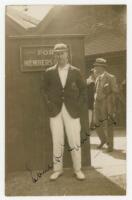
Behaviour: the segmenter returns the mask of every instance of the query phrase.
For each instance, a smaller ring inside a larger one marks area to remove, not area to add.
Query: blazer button
[[[64,92],[64,89],[62,89],[62,92]]]

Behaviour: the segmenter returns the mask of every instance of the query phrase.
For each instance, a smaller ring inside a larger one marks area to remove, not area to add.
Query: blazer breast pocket
[[[105,95],[109,95],[111,92],[111,87],[109,83],[105,83],[103,87],[103,91]]]
[[[77,90],[78,88],[76,82],[72,82],[71,84],[71,88],[74,90]]]

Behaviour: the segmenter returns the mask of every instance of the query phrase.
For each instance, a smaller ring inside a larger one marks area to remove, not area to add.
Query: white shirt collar
[[[69,64],[70,63],[66,64],[63,68],[59,67],[58,66],[58,70],[68,70],[70,66]]]

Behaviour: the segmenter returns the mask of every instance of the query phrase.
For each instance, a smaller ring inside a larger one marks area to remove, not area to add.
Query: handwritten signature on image
[[[54,155],[55,160],[56,162],[52,162],[51,164],[48,164],[47,168],[42,170],[40,173],[40,171],[36,173],[36,174],[35,178],[33,175],[33,171],[26,165],[26,169],[30,172],[33,184],[34,183],[35,183],[41,178],[43,174],[47,173],[49,170],[53,169],[53,165],[56,164],[57,164],[57,162],[59,162],[63,155],[57,156]],[[101,120],[100,119],[98,124],[94,124],[94,126],[88,129],[88,132],[91,131],[95,130],[95,129],[100,127],[104,121],[111,120],[111,124],[109,124],[109,126],[112,125],[116,125],[116,122],[111,115],[107,115],[109,116],[105,119]],[[92,134],[87,133],[86,131],[85,136],[84,138],[81,138],[81,145],[77,145],[76,147],[70,147],[69,149],[69,147],[65,145],[61,145],[63,146],[70,152],[74,150],[78,151],[82,146],[88,139],[88,137]]]

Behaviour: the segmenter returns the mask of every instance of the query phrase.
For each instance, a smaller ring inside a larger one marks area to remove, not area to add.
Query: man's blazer
[[[115,97],[117,92],[118,94],[118,89],[115,76],[107,72],[105,72],[102,78],[100,75],[97,79],[96,84],[95,98],[94,107],[95,111],[100,110],[101,107],[101,109],[100,118],[102,112],[102,116],[106,116],[106,114],[111,114],[111,115],[116,112],[115,101]],[[97,112],[94,113],[97,114]]]
[[[45,97],[48,109],[49,117],[55,117],[61,110],[62,104],[64,103],[71,117],[76,118],[80,117],[81,108],[86,101],[87,96],[86,91],[86,87],[85,82],[84,82],[79,69],[71,65],[69,66],[67,78],[66,83],[64,89],[62,86],[59,75],[58,70],[58,66],[56,65],[52,67],[47,69],[45,73],[44,80],[44,85]]]

